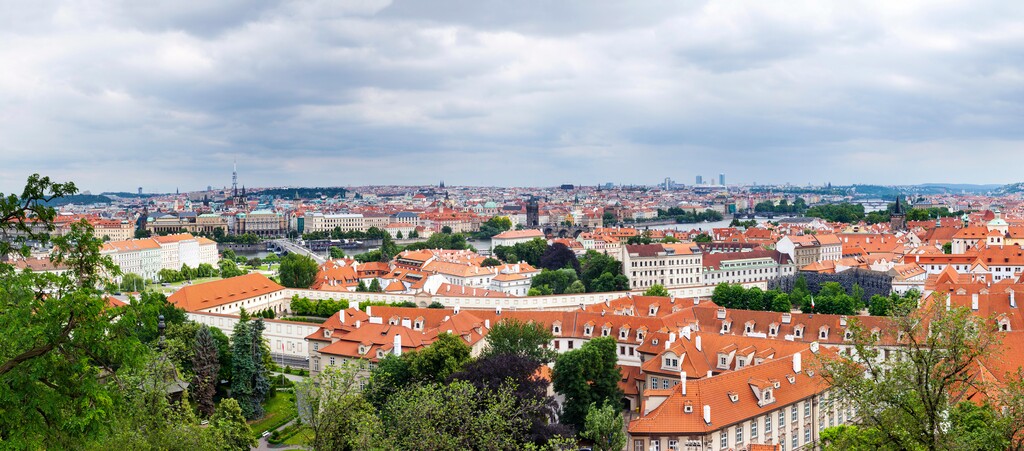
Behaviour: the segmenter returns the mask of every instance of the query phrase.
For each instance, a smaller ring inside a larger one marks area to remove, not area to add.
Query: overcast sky
[[[230,185],[232,161],[238,159],[239,183],[249,186],[397,184],[521,185],[655,183],[667,176],[684,183],[725,172],[729,182],[858,183],[901,184],[927,182],[1006,183],[1024,180],[1024,1],[676,1],[516,0],[311,1],[173,0],[0,0],[0,193],[20,189],[27,175],[38,171],[94,191],[171,191]]]

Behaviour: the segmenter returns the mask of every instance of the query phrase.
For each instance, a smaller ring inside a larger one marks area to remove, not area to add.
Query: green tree
[[[573,269],[566,268],[557,270],[544,269],[531,280],[531,287],[539,288],[546,286],[555,294],[560,294],[564,293],[566,289],[578,280],[576,273]]]
[[[363,392],[364,397],[379,410],[383,409],[389,399],[413,381],[413,374],[408,353],[398,356],[390,354],[379,360],[377,367],[372,371]]]
[[[214,400],[220,367],[217,345],[210,330],[206,325],[202,325],[197,331],[195,335],[194,351],[192,357],[192,368],[195,374],[192,385],[190,388],[197,404],[197,410],[207,418],[214,413]]]
[[[443,226],[441,230],[441,233],[444,234],[452,234],[453,231],[451,227],[449,226]]]
[[[462,369],[464,365],[471,361],[471,349],[460,337],[449,333],[440,333],[432,344],[421,350],[410,354],[410,370],[416,380],[427,382],[439,382],[445,380],[452,374]]]
[[[269,388],[269,380],[267,374],[267,368],[264,362],[265,350],[263,346],[262,331],[264,327],[262,320],[258,319],[254,321],[241,320],[236,324],[232,337],[232,395],[238,402],[246,418],[253,419],[262,417],[264,413],[262,403],[266,398]]]
[[[519,414],[527,400],[516,399],[511,388],[506,386],[492,393],[479,389],[469,382],[460,380],[445,384],[414,385],[390,399],[382,414],[383,424],[392,449],[421,449],[444,450],[483,449],[491,450],[520,449],[525,445],[531,423],[529,419]]]
[[[609,405],[616,409],[620,408],[622,393],[618,386],[621,376],[616,357],[617,345],[612,337],[599,337],[591,340],[578,349],[559,355],[552,373],[552,379],[555,391],[565,396],[561,419],[563,423],[572,425],[579,430],[584,430],[586,416],[591,404]]]
[[[217,275],[217,270],[211,264],[207,263],[202,263],[197,267],[196,272],[196,276],[200,278],[204,278],[213,277]]]
[[[703,232],[694,237],[693,241],[699,243],[709,243],[713,241],[712,237],[706,233]]]
[[[491,328],[486,337],[486,346],[483,352],[483,356],[500,355],[515,355],[529,357],[539,362],[551,362],[558,353],[546,348],[553,338],[553,333],[542,324],[535,322],[525,322],[515,318],[508,318],[500,321]]]
[[[489,267],[498,266],[502,264],[500,260],[497,259],[492,257],[489,257],[484,259],[481,263],[482,268],[483,267]]]
[[[241,410],[239,403],[234,398],[225,398],[218,404],[217,408],[210,421],[210,427],[213,433],[223,445],[222,449],[243,451],[251,449],[257,445],[257,441]]]
[[[332,259],[338,259],[345,258],[345,253],[341,248],[334,246],[328,247],[329,257]]]
[[[396,235],[395,236],[396,239],[403,239],[403,235],[401,231],[397,231]]]
[[[299,415],[303,423],[308,426],[313,435],[309,445],[314,450],[351,450],[366,449],[366,440],[379,432],[379,428],[366,429],[365,425],[373,425],[379,422],[372,404],[360,395],[357,377],[358,370],[353,364],[345,364],[340,367],[328,366],[316,376],[295,384],[295,390],[299,408]]]
[[[241,270],[237,265],[235,261],[227,259],[222,259],[218,265],[221,277],[228,278],[240,276],[246,274],[246,271]]]
[[[229,249],[225,249],[221,254],[221,258],[224,259],[234,261],[237,257],[236,253],[233,250]]]
[[[130,292],[138,292],[144,290],[147,282],[139,275],[132,273],[127,273],[122,276],[120,284],[121,291]]]
[[[134,312],[123,307],[109,308],[102,289],[106,277],[116,277],[121,272],[109,259],[100,255],[101,240],[96,238],[90,225],[84,221],[71,224],[67,234],[52,239],[54,247],[51,257],[55,263],[68,267],[68,272],[59,274],[17,271],[8,263],[0,261],[0,413],[0,443],[15,449],[78,448],[82,442],[102,436],[116,419],[112,404],[117,396],[102,378],[120,367],[140,363],[144,350],[135,335]],[[57,184],[33,174],[21,195],[0,196],[0,255],[27,255],[29,241],[52,242],[46,232],[51,230],[55,211],[45,204],[61,196],[76,192],[73,184]]]
[[[606,404],[601,407],[591,404],[586,415],[585,428],[580,435],[594,442],[594,451],[620,451],[625,448],[626,438],[623,418],[621,410],[610,404]]]
[[[576,280],[566,288],[564,292],[565,294],[584,293],[586,292],[586,288],[581,280]]]
[[[380,284],[379,279],[375,278],[373,279],[372,279],[367,291],[372,292],[383,292],[383,289]]]
[[[878,358],[882,350],[875,346],[879,338],[852,319],[850,329],[855,352],[831,354],[819,359],[822,375],[839,397],[852,405],[859,416],[862,427],[877,429],[882,448],[901,449],[966,449],[959,446],[960,434],[971,431],[948,426],[954,417],[950,412],[970,391],[975,390],[975,374],[979,361],[991,354],[999,339],[993,324],[963,308],[946,309],[944,300],[939,295],[929,306],[893,315],[890,334],[901,337],[906,344],[884,361]],[[977,439],[991,434],[975,431],[970,434]]]
[[[289,253],[282,259],[278,269],[278,273],[281,284],[286,287],[293,288],[309,288],[315,280],[319,268],[316,262],[310,257],[303,255]]]
[[[659,284],[655,284],[646,290],[644,294],[646,296],[655,296],[666,297],[670,296],[670,295],[666,288]]]
[[[945,254],[952,254],[952,244],[951,242],[947,242],[942,245],[942,252]]]

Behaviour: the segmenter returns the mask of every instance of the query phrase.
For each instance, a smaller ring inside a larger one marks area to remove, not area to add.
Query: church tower
[[[892,232],[902,231],[906,230],[906,216],[900,201],[900,197],[898,194],[896,198],[896,203],[894,208],[890,215],[890,228]]]

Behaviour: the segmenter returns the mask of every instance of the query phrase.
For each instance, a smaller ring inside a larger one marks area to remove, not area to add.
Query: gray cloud
[[[250,186],[332,184],[435,183],[522,185],[604,182],[653,183],[668,175],[681,181],[725,171],[731,181],[905,183],[936,181],[991,183],[1019,181],[1013,164],[991,164],[1015,158],[1022,144],[1024,103],[1024,4],[1005,2],[856,1],[833,4],[810,1],[739,3],[718,1],[696,2],[527,1],[515,4],[487,1],[320,0],[311,2],[163,1],[145,3],[95,0],[22,2],[0,1],[0,169],[0,192],[15,191],[30,172],[78,181],[84,189],[168,191],[229,184],[231,161],[238,158],[242,182]]]

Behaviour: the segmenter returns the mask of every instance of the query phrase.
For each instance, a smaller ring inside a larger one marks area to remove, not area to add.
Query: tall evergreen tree
[[[211,416],[214,412],[214,398],[220,365],[217,345],[209,328],[205,324],[196,332],[195,339],[194,352],[192,360],[195,377],[192,388],[198,410],[205,416]]]
[[[251,325],[250,342],[253,362],[255,370],[252,376],[252,398],[250,402],[255,407],[254,412],[258,417],[262,417],[264,413],[262,406],[263,401],[267,398],[270,390],[269,369],[267,364],[270,359],[268,349],[265,345],[262,334],[265,329],[265,325],[262,319],[258,319]]]
[[[241,320],[235,326],[232,337],[232,376],[231,389],[232,395],[238,402],[245,417],[250,419],[258,418],[256,407],[252,406],[251,401],[253,397],[253,388],[252,383],[256,370],[254,357],[252,353],[251,338],[252,329],[249,321]]]

